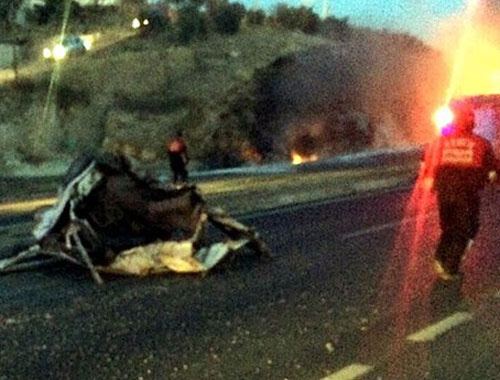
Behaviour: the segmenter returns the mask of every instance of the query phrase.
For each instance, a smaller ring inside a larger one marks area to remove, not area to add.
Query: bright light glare
[[[443,32],[442,50],[447,54],[453,68],[451,75],[450,85],[447,93],[446,102],[456,97],[484,94],[495,94],[499,92],[499,83],[495,74],[500,71],[500,46],[498,42],[500,37],[498,23],[494,23],[483,18],[487,14],[482,7],[480,0],[469,0],[466,10],[460,22],[456,20],[449,24]],[[457,41],[453,40],[458,37]]]
[[[88,38],[82,37],[82,39],[84,46],[86,50],[90,50],[92,46],[92,42],[90,38]]]
[[[434,115],[434,122],[437,128],[438,128],[438,132],[441,133],[441,130],[452,123],[454,119],[454,115],[450,108],[446,106],[443,106],[437,110]]]
[[[43,56],[46,60],[47,59],[51,58],[52,54],[51,50],[48,48],[44,48],[43,51]]]
[[[303,156],[295,152],[292,152],[291,156],[291,160],[293,165],[298,165],[307,162],[311,162],[316,161],[318,160],[318,156],[315,154],[313,154],[309,156]]]
[[[493,84],[493,92],[496,93],[500,93],[500,70],[498,70],[491,75],[491,80]]]
[[[302,163],[303,162],[303,158],[299,155],[296,153],[292,153],[292,164],[297,165]]]
[[[137,29],[141,26],[141,25],[140,21],[136,18],[134,18],[132,22],[132,28]]]
[[[53,52],[54,59],[59,60],[64,59],[67,53],[67,50],[63,45],[59,44],[54,47]]]
[[[146,18],[143,22],[143,23],[145,26],[149,25],[149,20],[147,19]]]

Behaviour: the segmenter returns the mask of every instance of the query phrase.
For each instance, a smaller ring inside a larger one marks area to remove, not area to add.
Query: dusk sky
[[[351,24],[369,26],[377,28],[385,28],[408,32],[425,40],[435,32],[436,28],[442,20],[460,12],[465,8],[467,1],[463,0],[328,0],[329,13],[337,17],[349,17]],[[293,6],[307,5],[312,6],[316,13],[321,14],[324,7],[323,0],[289,0],[285,1],[273,0],[245,0],[242,2],[249,6],[258,6],[268,11],[281,2]]]

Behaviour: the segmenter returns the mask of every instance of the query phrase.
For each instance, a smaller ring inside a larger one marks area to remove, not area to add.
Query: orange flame
[[[445,53],[452,67],[451,78],[445,102],[447,105],[452,98],[482,94],[486,95],[500,93],[500,46],[498,42],[500,38],[500,31],[497,25],[499,15],[488,16],[479,0],[469,0],[467,8],[461,19],[451,19],[443,27],[441,35],[438,39],[437,44]]]
[[[454,96],[500,93],[500,46],[488,41],[488,39],[478,31],[475,30],[470,33],[470,41],[467,55],[463,60],[461,71],[460,79],[455,83]]]
[[[312,154],[308,156],[304,156],[292,150],[291,157],[292,164],[297,165],[307,162],[317,161],[318,160],[318,156],[316,154]]]

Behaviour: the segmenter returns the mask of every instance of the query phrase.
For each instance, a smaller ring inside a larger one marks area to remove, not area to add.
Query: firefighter
[[[454,116],[454,121],[449,132],[432,143],[426,152],[424,166],[425,183],[436,192],[438,206],[441,235],[435,254],[434,267],[436,274],[443,280],[460,279],[459,270],[460,264],[466,253],[471,247],[479,227],[480,192],[488,181],[492,182],[496,180],[497,164],[492,147],[489,141],[473,133],[474,123],[474,111],[471,105],[464,102],[456,102],[452,108]]]
[[[189,159],[187,152],[187,147],[183,138],[182,131],[178,130],[176,134],[175,138],[167,142],[167,151],[173,176],[173,183],[176,184],[180,182],[185,183],[188,177],[187,166]]]

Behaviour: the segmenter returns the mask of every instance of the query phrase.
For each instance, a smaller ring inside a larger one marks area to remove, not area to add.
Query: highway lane
[[[430,259],[436,236],[436,215],[432,212],[424,218],[417,249],[412,247],[415,214],[405,210],[411,196],[408,191],[387,191],[382,193],[331,200],[246,215],[243,221],[257,226],[277,257],[270,262],[260,262],[249,253],[241,254],[204,278],[193,276],[167,276],[142,279],[109,277],[104,287],[96,288],[87,272],[61,265],[55,268],[0,277],[0,332],[0,379],[50,378],[57,379],[129,378],[158,379],[337,379],[364,373],[366,379],[494,379],[499,372],[499,300],[495,295],[499,288],[498,256],[500,216],[498,212],[499,196],[491,190],[484,205],[484,228],[473,251],[464,265],[466,276],[461,288],[457,285],[445,286],[435,283],[430,268]],[[14,240],[24,235],[14,229],[5,232]],[[419,331],[424,338],[420,343],[408,338]]]

